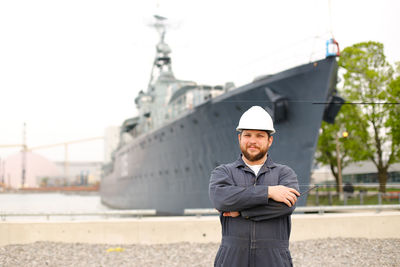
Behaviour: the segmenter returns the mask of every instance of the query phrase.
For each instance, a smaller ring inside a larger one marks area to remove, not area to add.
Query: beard
[[[264,149],[259,148],[257,147],[259,150],[260,151],[256,154],[252,154],[248,153],[247,148],[242,146],[240,146],[241,151],[244,156],[248,161],[252,162],[257,161],[261,159],[265,156],[268,151],[268,147]]]

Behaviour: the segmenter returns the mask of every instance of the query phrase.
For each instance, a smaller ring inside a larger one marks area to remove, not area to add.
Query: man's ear
[[[273,138],[272,134],[269,138],[269,145],[271,146],[273,142]]]

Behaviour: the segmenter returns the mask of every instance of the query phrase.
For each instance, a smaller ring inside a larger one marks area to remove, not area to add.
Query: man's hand
[[[229,212],[224,212],[223,215],[225,217],[236,217],[240,216],[240,213],[236,211],[233,211]]]
[[[278,202],[282,202],[286,204],[287,206],[291,207],[295,204],[297,200],[297,196],[300,196],[300,193],[296,190],[295,189],[280,185],[276,185],[278,186],[269,186],[268,189],[268,198],[270,198]]]

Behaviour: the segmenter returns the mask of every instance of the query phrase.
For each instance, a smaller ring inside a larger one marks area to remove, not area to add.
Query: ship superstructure
[[[169,45],[165,42],[166,26],[164,22],[166,18],[159,16],[155,16],[156,21],[153,25],[159,33],[160,40],[156,46],[156,54],[150,76],[148,87],[146,92],[140,91],[135,100],[136,107],[139,112],[138,116],[126,120],[123,125],[123,132],[128,133],[133,137],[136,137],[163,126],[166,122],[174,120],[181,115],[183,111],[192,109],[204,102],[233,88],[233,83],[228,83],[224,86],[219,86],[199,85],[195,82],[176,79],[172,70],[171,59],[170,55],[171,51]]]

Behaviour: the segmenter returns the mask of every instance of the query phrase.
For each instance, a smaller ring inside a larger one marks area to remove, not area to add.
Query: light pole
[[[26,155],[27,151],[26,136],[26,124],[24,121],[23,134],[23,140],[22,157],[22,166],[21,183],[21,188],[24,188],[26,181]]]
[[[341,161],[340,152],[340,147],[339,138],[339,134],[336,134],[336,152],[337,162],[338,174],[338,178],[339,196],[340,200],[343,200],[343,189],[342,182],[343,184],[342,177]],[[343,137],[346,138],[348,137],[348,132],[346,131],[345,130],[342,134]]]

